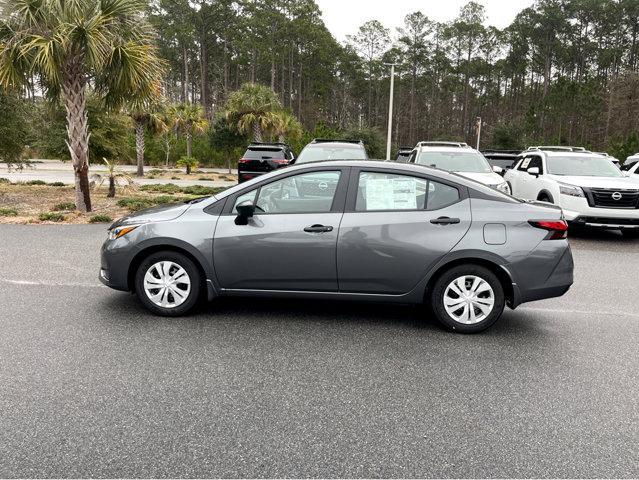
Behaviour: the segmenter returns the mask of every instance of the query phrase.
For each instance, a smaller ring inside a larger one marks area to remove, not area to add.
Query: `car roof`
[[[364,148],[363,143],[359,141],[337,140],[314,140],[303,148],[310,147],[320,147],[328,145],[333,146],[349,147],[360,148]]]
[[[463,147],[446,146],[424,145],[418,145],[414,148],[420,151],[439,152],[443,153],[466,152],[470,152],[481,153],[469,146]]]

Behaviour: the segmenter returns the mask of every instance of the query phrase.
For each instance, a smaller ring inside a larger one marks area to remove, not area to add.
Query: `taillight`
[[[550,240],[559,239],[563,239],[567,238],[568,232],[568,223],[564,220],[530,220],[529,223],[531,226],[538,228],[551,232],[550,236],[546,239]]]
[[[285,159],[271,159],[270,161],[277,164],[281,165],[284,164],[288,164],[289,162],[289,160]]]
[[[248,159],[243,158],[239,160],[238,159],[238,164],[245,164],[250,162],[250,160]]]

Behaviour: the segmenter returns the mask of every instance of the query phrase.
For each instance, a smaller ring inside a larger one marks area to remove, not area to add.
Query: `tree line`
[[[323,23],[320,9],[313,0],[0,0],[0,110],[7,113],[0,152],[5,161],[24,154],[25,137],[40,153],[71,157],[76,174],[78,208],[90,210],[87,178],[89,161],[137,159],[140,175],[145,163],[211,163],[230,162],[249,140],[286,140],[298,150],[313,137],[363,137],[373,157],[383,155],[384,128],[387,120],[390,64],[396,64],[394,146],[411,145],[426,138],[474,142],[480,117],[483,123],[482,147],[520,148],[530,144],[574,144],[611,152],[622,158],[639,149],[639,0],[539,0],[519,13],[510,25],[502,30],[488,25],[483,5],[469,1],[451,21],[438,23],[419,10],[406,15],[401,26],[392,30],[376,19],[365,22],[342,42],[336,40]]]

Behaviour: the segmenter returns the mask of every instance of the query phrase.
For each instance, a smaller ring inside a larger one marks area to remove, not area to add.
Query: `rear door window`
[[[250,148],[245,152],[244,158],[250,160],[260,160],[281,159],[285,159],[285,154],[283,150],[278,148]]]
[[[458,189],[449,185],[423,178],[406,175],[375,172],[361,172],[359,177],[355,211],[391,211],[414,210],[435,210],[456,203],[461,197]]]

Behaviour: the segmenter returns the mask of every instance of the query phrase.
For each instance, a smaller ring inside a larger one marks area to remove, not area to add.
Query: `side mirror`
[[[527,169],[527,173],[530,175],[537,177],[540,175],[540,169],[537,167],[532,167]]]
[[[252,200],[246,200],[237,205],[236,208],[238,215],[235,220],[235,225],[248,225],[248,219],[254,216],[255,208]]]
[[[501,175],[502,174],[504,173],[504,169],[496,165],[493,165],[492,168],[493,172]]]

